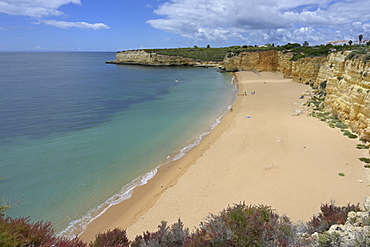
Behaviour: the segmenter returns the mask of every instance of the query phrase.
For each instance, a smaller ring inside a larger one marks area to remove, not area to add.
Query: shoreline
[[[206,149],[215,142],[225,129],[231,124],[233,116],[227,108],[225,113],[219,117],[220,121],[217,125],[210,129],[209,134],[203,136],[198,144],[191,148],[184,156],[177,160],[167,163],[156,168],[157,172],[147,183],[134,188],[131,197],[121,202],[110,207],[102,214],[89,223],[86,228],[82,233],[75,233],[83,240],[88,242],[94,239],[96,234],[119,227],[123,229],[127,228],[140,218],[157,200],[166,190],[176,185],[177,181],[186,171],[191,165],[193,165]],[[230,107],[234,109],[237,107],[240,91],[240,85],[238,84],[237,77],[233,72],[232,75],[232,82],[236,85],[238,92],[234,102]]]
[[[294,221],[306,221],[313,215],[319,212],[320,204],[334,200],[340,205],[350,203],[362,203],[363,199],[369,192],[368,186],[369,177],[358,159],[364,151],[355,149],[356,140],[351,140],[337,133],[339,129],[331,129],[313,117],[289,115],[302,100],[298,99],[299,94],[309,87],[270,72],[255,73],[251,72],[237,72],[239,93],[231,111],[226,114],[210,134],[204,137],[200,143],[180,159],[165,167],[160,167],[156,175],[144,185],[135,188],[131,198],[112,207],[91,223],[80,237],[86,241],[92,240],[98,232],[105,232],[118,226],[127,230],[129,240],[145,231],[155,231],[161,220],[166,220],[170,225],[180,218],[191,231],[210,213],[218,213],[229,205],[243,201],[247,204],[263,204],[271,206],[280,214],[286,214]],[[248,96],[242,96],[243,91],[248,88]],[[338,176],[338,172],[345,172],[345,177]],[[257,95],[250,95],[251,90],[255,91]],[[350,147],[355,150],[349,154]],[[365,182],[359,184],[360,179]],[[266,85],[263,80],[269,81]]]

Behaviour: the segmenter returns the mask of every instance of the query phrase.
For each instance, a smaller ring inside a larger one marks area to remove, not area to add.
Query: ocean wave
[[[137,178],[127,185],[123,187],[121,191],[109,198],[101,205],[96,208],[89,211],[86,215],[79,219],[71,222],[67,228],[59,233],[58,236],[61,236],[69,238],[73,238],[82,234],[86,229],[87,225],[107,211],[110,207],[128,199],[132,196],[133,190],[137,187],[146,184],[149,180],[153,178],[157,172],[158,168],[155,169],[142,176]]]
[[[226,110],[217,118],[215,120],[210,126],[209,129],[194,138],[196,140],[190,144],[181,149],[178,153],[174,155],[174,157],[170,160],[167,162],[175,161],[180,159],[186,155],[186,153],[199,144],[205,136],[209,135],[221,121],[221,120],[231,108],[232,106],[235,102],[237,94],[237,85],[235,85],[236,92],[233,99],[232,103],[226,107]],[[235,84],[235,77],[232,77],[231,82],[231,84]],[[166,157],[169,159],[170,157],[171,156]]]

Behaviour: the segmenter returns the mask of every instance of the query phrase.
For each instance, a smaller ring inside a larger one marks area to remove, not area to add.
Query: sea
[[[83,231],[88,223],[103,213],[110,207],[129,198],[134,188],[146,183],[155,175],[159,167],[182,157],[216,126],[235,100],[237,93],[236,87],[230,74],[217,72],[217,68],[173,67],[157,67],[105,64],[115,59],[115,52],[0,52],[0,200],[13,206],[6,212],[9,217],[29,217],[33,221],[51,222],[57,233],[65,236]]]

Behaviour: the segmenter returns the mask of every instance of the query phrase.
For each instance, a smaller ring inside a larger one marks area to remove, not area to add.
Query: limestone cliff
[[[359,134],[362,139],[370,141],[370,64],[362,61],[363,55],[356,58],[345,60],[350,51],[348,51],[341,53],[333,53],[329,55],[327,59],[320,68],[315,84],[316,86],[322,82],[326,82],[326,89],[325,110],[333,113],[341,120],[348,124],[353,131]]]
[[[116,59],[106,63],[123,64],[141,65],[154,66],[187,66],[210,67],[218,67],[219,65],[218,63],[205,61],[199,61],[194,59],[177,56],[170,56],[153,53],[148,53],[143,50],[129,50],[131,51],[116,52]]]
[[[277,51],[262,51],[258,52],[244,52],[237,55],[229,54],[225,59],[222,68],[226,71],[239,71],[243,70],[254,71],[269,71],[278,72],[286,77],[298,82],[312,85],[316,87],[323,83],[326,87],[325,110],[332,113],[351,127],[352,131],[356,132],[362,140],[370,141],[370,63],[366,63],[362,61],[363,55],[352,59],[344,60],[351,51],[333,53],[325,57],[308,57],[300,59],[297,61],[291,61],[293,55],[289,53],[284,53]]]
[[[223,64],[222,69],[228,71],[239,71],[243,70],[250,71],[276,71],[278,64],[278,51],[263,51],[259,52],[243,52],[238,55],[230,54],[226,57]]]
[[[284,53],[277,51],[262,51],[258,52],[243,52],[238,55],[229,54],[225,59],[223,64],[222,69],[226,71],[240,71],[244,70],[249,71],[268,71],[279,72],[285,76],[283,77],[291,78],[297,82],[306,83],[314,83],[321,65],[326,59],[326,57],[318,57],[306,58],[295,61],[290,61],[293,56],[291,53]]]

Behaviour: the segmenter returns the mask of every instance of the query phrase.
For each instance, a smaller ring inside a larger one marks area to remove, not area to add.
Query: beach
[[[297,83],[271,72],[256,73],[243,71],[236,73],[240,92],[230,112],[226,114],[219,125],[194,148],[179,160],[159,168],[157,175],[145,185],[136,188],[131,198],[110,208],[101,216],[90,223],[81,238],[88,241],[92,240],[97,233],[118,227],[126,229],[130,240],[145,231],[155,231],[162,220],[172,224],[180,218],[191,231],[210,213],[216,214],[229,205],[242,202],[248,205],[261,204],[270,206],[278,213],[287,215],[294,222],[301,221],[306,222],[315,214],[319,212],[321,204],[333,201],[340,206],[350,203],[362,205],[365,196],[370,194],[370,178],[363,162],[359,161],[360,157],[368,156],[368,150],[355,149],[360,141],[347,138],[336,128],[331,128],[317,119],[309,116],[306,108],[301,106],[308,98],[300,98],[304,90],[312,90],[309,86]],[[303,115],[291,116],[295,110],[303,110]],[[344,177],[337,174],[343,173]]]

